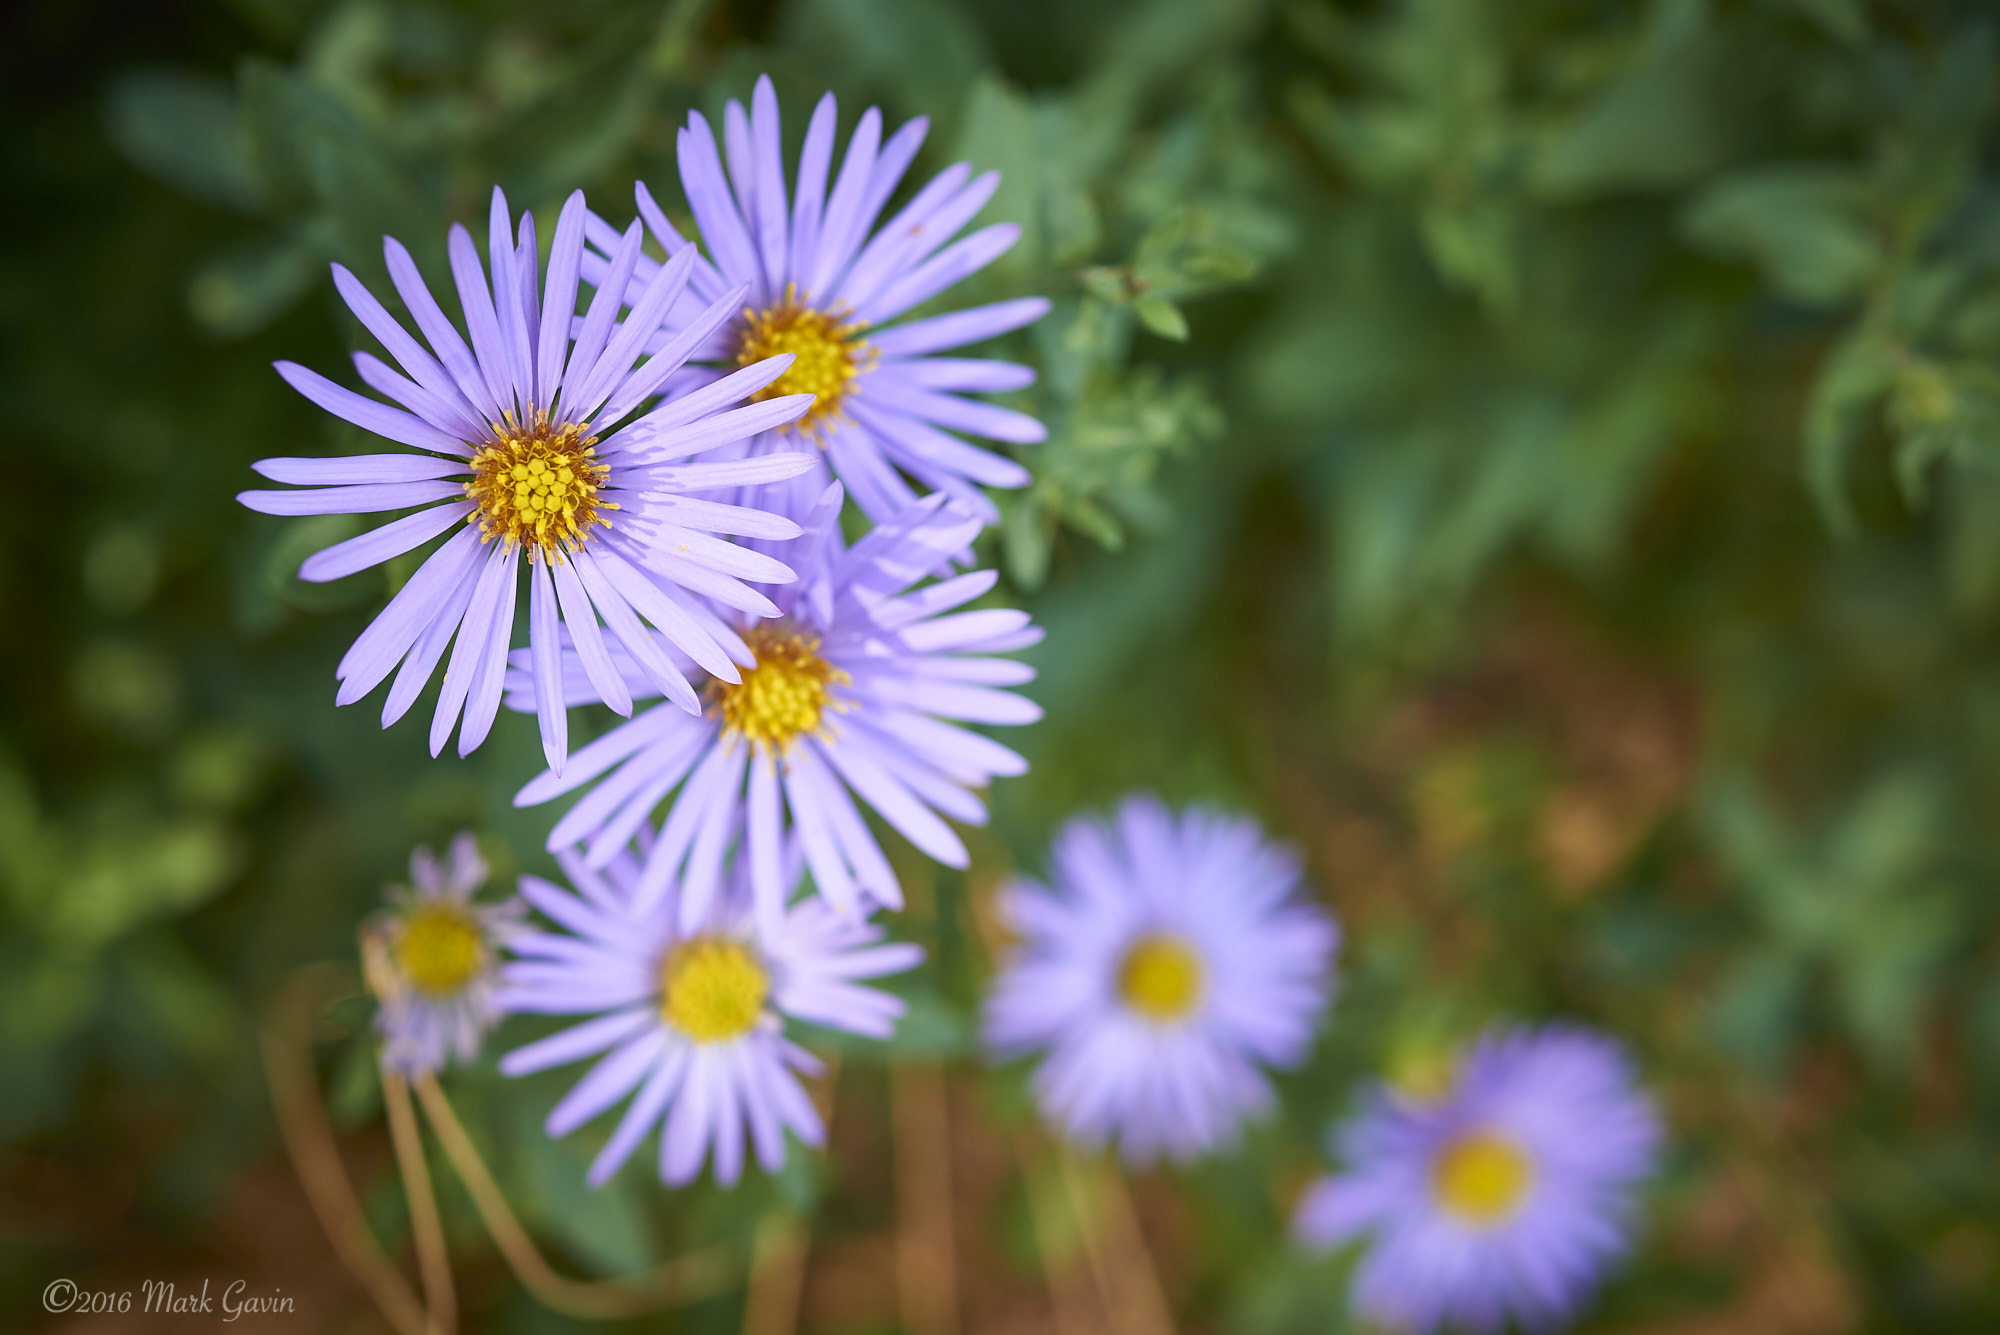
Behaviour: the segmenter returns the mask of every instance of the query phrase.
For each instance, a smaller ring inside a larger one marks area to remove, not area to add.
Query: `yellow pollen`
[[[480,526],[483,542],[497,538],[510,546],[531,547],[561,561],[561,548],[580,546],[594,524],[611,525],[602,512],[620,508],[600,497],[610,468],[594,459],[595,437],[586,423],[555,427],[539,414],[531,425],[495,425],[493,438],[478,449],[471,460],[475,478],[466,484],[466,494],[478,507],[471,519]]]
[[[458,907],[446,904],[426,904],[412,910],[404,917],[393,949],[400,974],[419,992],[435,996],[451,995],[462,989],[483,967],[486,957],[484,933],[472,915]]]
[[[739,367],[789,352],[796,359],[783,375],[751,397],[754,402],[802,392],[817,396],[813,406],[788,428],[808,437],[817,434],[824,422],[837,415],[856,378],[873,354],[869,345],[858,337],[863,324],[843,321],[838,315],[806,307],[798,303],[795,285],[788,285],[783,301],[761,311],[746,308],[737,353]]]
[[[1519,1208],[1534,1180],[1534,1166],[1528,1155],[1511,1140],[1490,1132],[1474,1131],[1457,1138],[1437,1159],[1432,1170],[1433,1188],[1442,1207],[1461,1221],[1477,1227],[1490,1227],[1502,1223]]]
[[[842,707],[832,696],[832,686],[850,682],[850,676],[818,655],[819,638],[808,634],[758,627],[745,637],[757,661],[756,666],[742,671],[740,685],[712,680],[708,689],[727,732],[784,752],[799,734],[820,731],[826,711]]]
[[[736,941],[717,937],[696,937],[671,950],[662,968],[662,1015],[665,1021],[699,1044],[729,1041],[749,1031],[760,1018],[769,986],[769,977],[747,946]]]
[[[1118,991],[1128,1006],[1152,1021],[1164,1023],[1182,1018],[1195,1007],[1204,978],[1200,959],[1187,944],[1165,935],[1141,936],[1126,952],[1118,972]]]

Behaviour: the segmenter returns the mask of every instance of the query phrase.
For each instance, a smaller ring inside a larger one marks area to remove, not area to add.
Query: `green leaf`
[[[1176,342],[1187,342],[1190,331],[1186,317],[1175,303],[1163,296],[1149,294],[1135,299],[1131,304],[1134,314],[1147,329],[1158,336]]]
[[[1728,175],[1699,193],[1683,214],[1684,227],[1692,242],[1718,255],[1752,261],[1780,294],[1806,305],[1832,308],[1854,300],[1880,268],[1884,254],[1868,219],[1866,191],[1859,172],[1841,164],[1793,163],[1755,167]]]
[[[264,237],[221,254],[198,269],[188,286],[188,307],[196,322],[213,334],[228,338],[239,337],[259,330],[295,303],[322,276],[324,259],[316,248],[288,238]]]
[[[106,129],[113,143],[134,165],[203,200],[242,212],[256,212],[265,202],[233,95],[226,84],[174,71],[148,71],[126,75],[113,82],[106,100]]]
[[[1847,486],[1848,465],[1881,400],[1894,380],[1895,366],[1887,345],[1873,329],[1863,326],[1853,331],[1826,356],[1810,391],[1805,424],[1805,472],[1826,523],[1839,537],[1853,537],[1857,524]]]

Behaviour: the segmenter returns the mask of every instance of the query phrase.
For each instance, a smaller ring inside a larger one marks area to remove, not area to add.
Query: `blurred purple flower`
[[[1052,887],[1019,881],[1005,890],[1001,908],[1021,943],[995,984],[985,1008],[985,1039],[1003,1057],[1045,1049],[1034,1083],[1045,1115],[1076,1142],[1095,1147],[1115,1138],[1128,1161],[1141,1162],[1165,1155],[1184,1162],[1235,1138],[1241,1120],[1270,1106],[1273,1094],[1260,1066],[1292,1067],[1304,1058],[1329,995],[1338,928],[1329,915],[1295,897],[1301,874],[1295,854],[1267,842],[1254,822],[1196,808],[1176,815],[1153,797],[1128,797],[1112,822],[1073,819],[1056,838]]]
[[[646,361],[634,366],[665,310],[687,290],[694,254],[654,268],[625,323],[614,322],[644,235],[636,222],[616,241],[598,292],[582,318],[575,317],[587,211],[581,191],[570,196],[556,226],[544,291],[532,217],[524,213],[516,236],[504,197],[495,189],[490,218],[491,284],[467,229],[454,224],[447,247],[472,346],[437,305],[404,246],[385,237],[385,256],[396,290],[431,347],[428,351],[341,265],[334,281],[350,308],[408,375],[361,351],[353,356],[361,380],[400,407],[362,396],[290,361],[276,364],[285,380],[322,408],[381,437],[433,453],[266,459],[253,466],[266,478],[311,489],[243,491],[240,502],[273,515],[358,514],[428,507],[311,556],[299,572],[308,581],[334,580],[392,559],[457,526],[459,532],[430,555],[340,661],[338,705],[360,700],[402,663],[382,712],[385,728],[413,705],[456,635],[429,738],[435,756],[464,712],[458,754],[467,755],[487,737],[500,701],[523,554],[530,565],[529,647],[553,680],[560,624],[567,626],[606,702],[629,714],[625,683],[609,670],[608,643],[620,646],[655,690],[698,713],[695,691],[645,623],[701,668],[733,683],[736,636],[688,596],[695,593],[761,617],[777,609],[744,581],[787,582],[794,572],[773,557],[714,537],[726,533],[782,540],[798,533],[789,519],[688,494],[783,481],[815,466],[805,452],[696,464],[685,460],[799,418],[812,401],[796,394],[729,409],[786,374],[790,358],[764,360],[632,418],[699,346],[735,314],[745,289],[719,293]],[[545,755],[560,770],[567,751],[567,717],[553,688],[536,698]]]
[[[967,866],[968,851],[941,816],[982,825],[986,809],[972,790],[1027,768],[1016,752],[945,719],[1007,726],[1039,719],[1039,707],[1003,688],[1032,680],[1032,668],[990,655],[1025,648],[1041,639],[1024,612],[1005,608],[953,612],[994,587],[996,572],[977,571],[919,584],[968,544],[981,525],[938,494],[914,503],[847,549],[837,530],[843,488],[834,482],[802,520],[808,534],[794,546],[802,577],[778,592],[780,618],[749,629],[741,683],[711,683],[709,711],[697,717],[657,706],[579,750],[564,774],[545,773],[520,790],[516,805],[537,804],[605,777],[556,824],[548,840],[551,851],[585,843],[587,863],[598,867],[617,854],[671,791],[680,788],[635,892],[647,911],[676,883],[683,928],[703,919],[719,889],[725,855],[739,837],[744,841],[756,907],[766,930],[773,930],[790,884],[781,874],[780,846],[795,835],[819,892],[844,914],[902,904],[899,886],[850,789],[928,856],[955,867]],[[592,684],[566,654],[566,688],[573,703],[594,699]],[[509,704],[526,709],[534,683],[519,670],[509,680]]]
[[[366,931],[382,968],[371,976],[379,992],[376,1026],[384,1035],[383,1064],[412,1075],[436,1071],[451,1058],[470,1062],[501,1013],[495,1002],[500,950],[520,929],[526,908],[517,899],[481,906],[470,901],[489,872],[469,831],[454,839],[447,862],[441,865],[428,848],[418,847],[411,856],[411,886],[390,889],[391,910],[372,921]]]
[[[502,1001],[511,1011],[596,1017],[507,1054],[499,1065],[505,1075],[523,1075],[606,1053],[550,1112],[545,1129],[554,1138],[570,1133],[637,1091],[588,1173],[592,1186],[608,1180],[656,1125],[663,1125],[659,1174],[671,1186],[693,1181],[712,1148],[715,1179],[731,1185],[741,1176],[747,1123],[751,1147],[767,1173],[783,1166],[787,1130],[811,1146],[823,1142],[823,1124],[796,1076],[819,1074],[820,1061],[784,1036],[789,1018],[885,1040],[904,1010],[901,1000],[858,981],[906,971],[923,957],[915,945],[882,942],[881,927],[833,912],[817,898],[786,908],[774,930],[760,929],[742,875],[686,927],[674,888],[644,908],[634,898],[641,862],[625,849],[598,873],[570,853],[558,859],[579,894],[532,877],[521,878],[522,895],[561,930],[525,932],[512,943]],[[786,884],[797,885],[801,861],[793,848],[785,859]]]
[[[917,117],[883,142],[881,113],[872,107],[861,117],[836,176],[832,163],[837,115],[833,94],[822,96],[807,128],[794,191],[786,187],[778,100],[768,76],[757,81],[749,114],[732,99],[723,116],[726,166],[707,121],[696,111],[678,137],[678,167],[701,241],[715,261],[696,260],[689,294],[666,311],[665,329],[676,336],[733,287],[748,291],[735,320],[705,335],[695,357],[719,370],[783,352],[797,355],[791,369],[762,393],[812,392],[817,400],[803,418],[759,438],[746,452],[756,454],[802,439],[814,440],[865,514],[882,523],[916,497],[904,474],[928,490],[945,491],[988,524],[999,515],[980,487],[1024,487],[1030,476],[1017,462],[955,437],[954,431],[1016,444],[1039,443],[1047,432],[1033,417],[961,395],[1019,390],[1035,381],[1031,368],[999,361],[932,356],[1027,325],[1047,312],[1048,301],[1032,296],[884,327],[994,261],[1019,239],[1018,224],[996,223],[952,242],[992,196],[1000,176],[958,163],[934,177],[882,226],[874,225],[921,146],[929,121]],[[691,249],[641,182],[636,206],[661,245],[675,259]],[[584,273],[593,279],[607,271],[618,232],[593,216]],[[796,485],[810,498],[827,479],[821,471]],[[642,259],[631,278],[634,301],[651,263]]]
[[[1298,1207],[1295,1231],[1311,1247],[1329,1247],[1364,1234],[1372,1238],[1355,1279],[1354,1304],[1366,1317],[1396,1328],[1429,1332],[1445,1326],[1492,1332],[1512,1321],[1542,1329],[1573,1318],[1609,1264],[1627,1248],[1632,1189],[1652,1169],[1661,1133],[1658,1119],[1621,1048],[1612,1040],[1577,1027],[1556,1025],[1483,1037],[1464,1058],[1447,1093],[1424,1101],[1381,1088],[1338,1136],[1338,1156],[1348,1167],[1314,1186]]]

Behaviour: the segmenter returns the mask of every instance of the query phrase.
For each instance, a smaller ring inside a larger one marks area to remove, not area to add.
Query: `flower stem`
[[[341,1261],[399,1335],[444,1335],[371,1234],[343,1166],[323,1108],[309,1053],[314,1015],[327,1000],[357,991],[350,968],[321,963],[298,971],[283,985],[258,1033],[266,1076],[283,1141],[309,1203]]]
[[[634,1315],[698,1301],[730,1288],[736,1268],[724,1246],[714,1245],[683,1255],[628,1280],[580,1281],[558,1274],[524,1231],[434,1076],[426,1073],[413,1080],[415,1091],[438,1139],[469,1194],[480,1217],[517,1279],[544,1307],[579,1319],[605,1319]]]
[[[458,1323],[449,1256],[426,1160],[420,1132],[410,1100],[407,1082],[399,1072],[384,1068],[381,1075],[387,1118],[408,1204],[426,1305],[435,1328],[444,1335],[454,1335]]]

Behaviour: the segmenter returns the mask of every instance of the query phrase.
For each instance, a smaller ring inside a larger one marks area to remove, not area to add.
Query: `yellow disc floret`
[[[796,360],[777,380],[751,396],[754,402],[802,392],[816,395],[815,403],[789,429],[814,436],[823,424],[837,414],[873,351],[859,336],[863,324],[844,321],[840,316],[799,304],[794,286],[788,286],[784,301],[760,311],[745,308],[736,358],[741,367],[781,354],[791,353]]]
[[[1434,1191],[1441,1206],[1461,1221],[1477,1227],[1491,1227],[1502,1223],[1518,1209],[1533,1182],[1534,1165],[1524,1150],[1508,1138],[1486,1131],[1473,1131],[1458,1138],[1436,1159],[1432,1174]]]
[[[1165,935],[1141,936],[1126,952],[1119,969],[1117,983],[1120,996],[1131,1009],[1154,1022],[1166,1023],[1183,1018],[1193,1009],[1201,993],[1203,978],[1202,962],[1192,948],[1180,940]]]
[[[451,995],[463,989],[485,966],[487,953],[484,932],[470,912],[454,904],[426,903],[411,910],[403,918],[394,943],[395,962],[401,975],[416,991],[433,996]]]
[[[769,988],[769,976],[748,947],[741,942],[721,937],[696,937],[672,949],[661,968],[662,1015],[666,1022],[697,1043],[726,1042],[748,1032],[759,1020]]]
[[[467,495],[478,507],[473,518],[482,531],[482,541],[498,538],[506,544],[537,549],[560,561],[561,547],[580,545],[593,524],[610,525],[603,512],[619,508],[601,497],[610,468],[594,459],[595,438],[587,424],[554,426],[539,416],[534,425],[523,427],[511,423],[496,427],[494,437],[478,449],[471,461],[475,477],[466,484]]]
[[[819,656],[819,638],[805,633],[758,627],[744,637],[757,660],[756,666],[742,671],[740,684],[712,681],[709,690],[726,732],[784,752],[800,734],[820,731],[826,711],[840,707],[832,695],[832,686],[849,682],[851,677]]]

